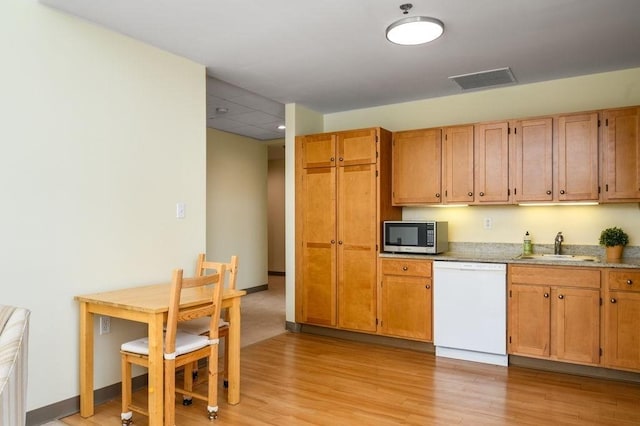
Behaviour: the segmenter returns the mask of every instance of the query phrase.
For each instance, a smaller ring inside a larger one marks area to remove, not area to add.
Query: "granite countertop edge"
[[[598,261],[581,261],[532,259],[521,259],[517,258],[521,253],[519,245],[504,244],[496,250],[496,245],[488,244],[484,247],[480,244],[458,243],[456,249],[439,254],[388,253],[380,252],[379,257],[386,258],[425,259],[436,261],[447,261],[516,264],[543,265],[581,267],[600,268],[640,268],[640,256],[623,257],[620,261],[608,261],[602,253],[594,253],[594,248],[590,246],[586,249],[575,246],[568,254],[584,253],[596,257]],[[553,253],[545,250],[539,250],[535,253]],[[631,254],[635,255],[636,250],[628,250]]]

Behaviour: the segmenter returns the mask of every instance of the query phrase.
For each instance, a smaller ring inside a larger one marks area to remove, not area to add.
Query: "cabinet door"
[[[555,305],[555,324],[553,328],[552,339],[556,345],[556,354],[558,359],[583,363],[599,364],[600,356],[600,291],[595,289],[565,288],[559,287],[552,289],[551,295]]]
[[[443,163],[444,171],[444,181],[443,185],[444,199],[444,203],[469,203],[473,201],[474,181],[474,131],[473,126],[460,126],[445,128],[444,152],[444,159]]]
[[[583,114],[560,116],[558,120],[558,201],[597,201],[599,197],[598,188],[598,113]]]
[[[441,129],[426,129],[417,131],[396,132],[393,136],[392,161],[392,199],[393,205],[430,204],[441,202],[441,163],[442,159],[441,134]]]
[[[371,164],[376,163],[376,140],[376,129],[365,129],[359,130],[341,132],[337,134],[338,156],[338,166],[346,166],[362,164]]]
[[[303,170],[302,183],[298,196],[302,197],[302,272],[301,322],[331,326],[336,326],[336,222],[335,218],[336,204],[336,168],[331,166],[326,168],[311,168]]]
[[[513,194],[515,202],[538,201],[553,201],[553,118],[540,119],[524,120],[517,122],[515,129],[515,154],[514,158],[515,182],[513,189]]]
[[[640,370],[640,292],[609,291],[608,298],[605,302],[605,338],[604,359],[607,367],[635,370]]]
[[[432,282],[430,277],[389,275],[383,275],[381,285],[381,333],[388,335],[428,341],[432,341]]]
[[[604,142],[603,152],[604,164],[603,185],[604,183],[603,201],[625,200],[630,201],[637,201],[640,197],[640,107],[604,111],[603,116],[605,128],[603,132]]]
[[[519,355],[549,356],[550,352],[550,287],[546,286],[512,284],[510,288],[509,297],[509,353]]]
[[[474,156],[475,174],[474,178],[475,192],[475,203],[484,204],[499,203],[504,204],[509,202],[509,139],[507,122],[478,124],[474,129]]]
[[[335,166],[336,162],[336,136],[332,134],[319,134],[315,135],[300,136],[301,143],[299,145],[302,149],[302,167],[307,168],[326,167]]]
[[[376,180],[376,164],[338,167],[338,323],[340,328],[365,331],[376,331],[376,313],[377,259],[376,240],[378,225],[376,218],[377,207]]]

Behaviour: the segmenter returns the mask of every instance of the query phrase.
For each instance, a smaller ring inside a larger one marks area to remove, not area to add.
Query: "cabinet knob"
[[[560,190],[560,194],[564,195],[565,194],[565,190]]]
[[[335,160],[335,157],[331,157],[330,160],[332,162],[336,161]]]
[[[634,282],[630,279],[629,279],[626,281],[627,285],[632,285],[633,283]]]
[[[610,301],[613,305],[614,304],[618,301],[614,298],[611,298]]]
[[[403,266],[402,269],[403,271],[407,271],[408,269],[408,267],[407,266]]]
[[[544,298],[548,298],[549,296],[549,294],[547,293],[545,293],[543,294]]]
[[[426,289],[430,289],[432,287],[430,285],[426,285],[425,287]]]
[[[546,192],[547,195],[551,195],[552,191],[548,190]]]
[[[335,244],[336,241],[333,239],[331,240],[331,244]]]
[[[341,241],[340,239],[338,242],[339,245],[342,245],[343,243],[342,239]]]
[[[343,157],[339,157],[339,161],[343,161]]]
[[[479,194],[481,197],[485,195],[485,193],[484,192],[480,192]]]
[[[468,196],[470,197],[474,194],[472,192],[468,192]]]
[[[561,294],[559,295],[558,296],[559,299],[563,299],[565,297]]]
[[[435,196],[436,198],[440,198],[441,194],[440,193],[436,193]]]

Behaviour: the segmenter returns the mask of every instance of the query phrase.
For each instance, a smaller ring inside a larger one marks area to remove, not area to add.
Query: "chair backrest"
[[[225,269],[229,276],[225,286],[227,288],[236,290],[236,284],[238,268],[238,256],[235,255],[231,256],[230,262],[219,262],[207,261],[204,253],[199,253],[196,268],[196,276],[202,276],[208,271],[219,271],[221,266],[225,265]]]
[[[222,294],[226,266],[222,263],[214,274],[204,275],[192,278],[183,278],[183,269],[178,269],[174,270],[171,286],[165,341],[165,353],[170,354],[175,352],[175,339],[178,323],[181,322],[203,317],[210,317],[209,335],[211,340],[218,338],[218,324],[221,310]],[[182,290],[199,287],[207,287],[205,294],[210,296],[205,303],[194,305],[181,305]]]

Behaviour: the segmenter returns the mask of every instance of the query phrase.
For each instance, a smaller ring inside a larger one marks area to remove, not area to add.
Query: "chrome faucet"
[[[562,247],[562,243],[564,240],[564,236],[563,238],[562,232],[558,232],[555,238],[554,243],[554,254],[559,255],[561,254]]]

